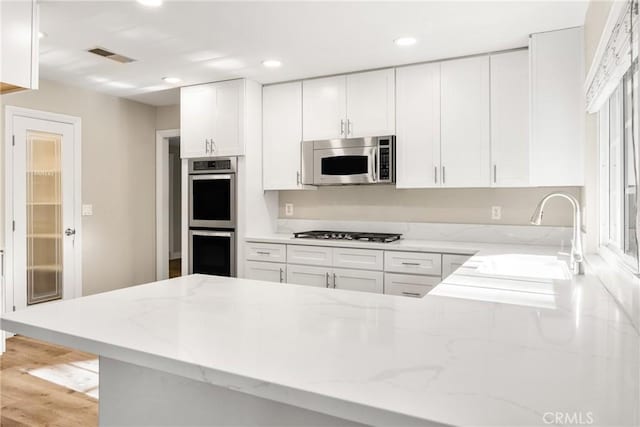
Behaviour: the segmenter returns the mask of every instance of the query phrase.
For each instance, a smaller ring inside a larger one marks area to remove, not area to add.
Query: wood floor
[[[169,278],[172,278],[181,276],[181,260],[182,259],[178,258],[169,261]]]
[[[63,427],[76,426],[89,427],[98,425],[98,401],[86,395],[43,380],[28,374],[23,370],[51,365],[94,359],[96,356],[24,337],[15,336],[7,340],[6,351],[0,358],[0,426],[8,426],[58,426]]]

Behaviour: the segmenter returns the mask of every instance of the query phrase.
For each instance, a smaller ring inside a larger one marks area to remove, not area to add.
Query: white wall
[[[10,105],[82,117],[82,202],[93,204],[94,216],[83,217],[82,226],[83,238],[83,295],[92,294],[155,280],[155,132],[157,111],[155,107],[116,97],[41,79],[39,90],[13,93],[1,96],[2,117],[0,121],[4,122],[4,105]],[[0,180],[4,181],[4,163],[1,164]]]

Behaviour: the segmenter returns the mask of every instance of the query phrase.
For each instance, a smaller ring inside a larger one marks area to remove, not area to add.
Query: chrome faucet
[[[561,192],[553,192],[545,196],[538,204],[530,220],[532,225],[540,225],[542,220],[544,206],[549,199],[556,197],[560,197],[569,201],[573,208],[573,235],[571,253],[569,266],[575,275],[584,274],[584,262],[581,229],[581,210],[580,203],[577,198],[570,194]]]

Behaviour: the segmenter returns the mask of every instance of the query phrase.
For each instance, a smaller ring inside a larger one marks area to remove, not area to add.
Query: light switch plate
[[[93,205],[91,204],[83,204],[82,207],[82,216],[92,216],[93,214]]]
[[[294,208],[293,204],[289,203],[286,203],[285,206],[285,216],[293,216],[294,212]]]

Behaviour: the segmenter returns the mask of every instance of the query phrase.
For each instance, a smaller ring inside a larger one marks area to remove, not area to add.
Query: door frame
[[[169,228],[169,217],[167,207],[169,203],[169,183],[168,179],[169,169],[169,138],[180,137],[180,129],[169,129],[165,130],[156,130],[156,280],[161,280],[168,279],[169,275],[169,237],[167,231]],[[182,250],[184,258],[184,246]]]
[[[82,172],[81,168],[82,162],[81,151],[82,141],[81,118],[73,116],[31,109],[13,106],[5,106],[4,160],[5,172],[4,218],[5,270],[6,275],[3,288],[1,309],[3,313],[13,311],[14,292],[13,279],[14,275],[13,264],[14,235],[12,231],[13,211],[13,163],[7,160],[12,157],[14,131],[13,126],[13,117],[20,117],[57,122],[71,125],[73,129],[74,145],[74,197],[73,216],[76,233],[74,237],[74,274],[73,295],[63,295],[63,299],[82,297]]]

